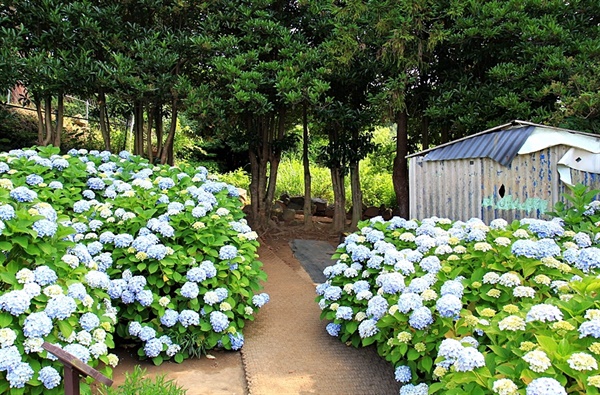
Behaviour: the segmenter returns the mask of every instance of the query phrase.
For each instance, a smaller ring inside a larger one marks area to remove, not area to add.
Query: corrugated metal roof
[[[470,138],[457,141],[430,151],[425,155],[424,160],[429,161],[478,158],[490,158],[505,166],[509,165],[518,152],[535,128],[534,126],[524,126],[476,135]]]

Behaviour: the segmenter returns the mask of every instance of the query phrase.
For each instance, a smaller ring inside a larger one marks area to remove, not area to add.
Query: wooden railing
[[[42,346],[47,351],[57,357],[64,367],[64,391],[65,395],[80,395],[80,376],[89,377],[93,378],[96,381],[109,387],[113,384],[113,381],[98,371],[83,362],[73,355],[54,345],[47,342],[44,342]]]

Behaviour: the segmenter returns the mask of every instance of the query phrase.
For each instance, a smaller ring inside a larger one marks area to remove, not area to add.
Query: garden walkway
[[[378,356],[374,348],[360,349],[349,347],[327,334],[325,327],[327,323],[319,319],[320,310],[315,301],[315,285],[303,269],[293,268],[274,253],[268,244],[261,243],[259,257],[268,276],[264,291],[270,295],[271,301],[261,309],[254,322],[248,322],[244,332],[246,341],[241,353],[250,395],[311,394],[377,395],[398,394],[400,385],[394,380],[393,366]]]

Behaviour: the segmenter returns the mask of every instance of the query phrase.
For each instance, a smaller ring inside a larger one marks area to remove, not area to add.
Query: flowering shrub
[[[258,293],[266,276],[257,260],[257,236],[244,221],[236,188],[209,178],[205,168],[152,166],[147,161],[123,151],[119,156],[105,152],[69,151],[68,155],[60,156],[54,147],[16,151],[0,155],[0,282],[0,393],[61,393],[61,365],[40,346],[45,341],[55,344],[109,375],[119,359],[108,351],[114,347],[113,334],[140,342],[139,355],[160,364],[166,357],[180,362],[190,355],[218,346],[228,349],[240,350],[244,341],[242,330],[246,320],[252,320],[255,310],[268,301],[268,295]]]
[[[583,233],[565,229],[560,217],[550,221],[526,219],[509,224],[498,218],[488,226],[476,218],[463,222],[433,217],[420,222],[394,218],[389,223],[377,218],[361,223],[359,232],[349,235],[333,257],[337,262],[325,269],[326,282],[317,286],[317,300],[322,310],[321,318],[333,321],[327,325],[328,333],[356,346],[376,344],[379,353],[396,366],[396,379],[403,384],[400,394],[462,393],[511,395],[522,394],[532,395],[578,393],[597,394],[600,387],[600,308],[598,271],[600,264],[599,233]],[[599,204],[593,203],[587,207],[586,215],[591,223],[597,223]]]

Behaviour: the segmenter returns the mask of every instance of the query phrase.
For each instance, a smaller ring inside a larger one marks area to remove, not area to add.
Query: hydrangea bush
[[[322,310],[321,318],[331,321],[327,326],[328,333],[356,346],[375,344],[380,354],[394,364],[396,380],[403,383],[400,394],[459,394],[542,395],[575,393],[597,394],[600,387],[600,307],[598,270],[600,263],[598,202],[586,209],[587,232],[576,232],[566,228],[560,217],[552,220],[525,219],[509,224],[500,218],[488,225],[475,218],[465,222],[433,217],[420,222],[395,218],[387,222],[379,217],[360,224],[360,231],[348,236],[333,257],[337,262],[325,269],[326,282],[317,286],[317,300]]]
[[[0,337],[0,393],[63,393],[61,364],[41,347],[44,341],[57,345],[110,376],[119,359],[109,351],[114,347],[113,335],[140,343],[139,355],[158,364],[170,357],[179,363],[189,356],[216,347],[237,350],[245,343],[242,331],[246,320],[252,320],[255,311],[268,301],[268,294],[259,293],[266,276],[257,257],[258,238],[243,219],[236,188],[210,178],[205,168],[154,166],[143,159],[122,151],[118,156],[107,152],[73,150],[61,157],[57,148],[47,147],[38,149],[16,150],[0,155]]]

